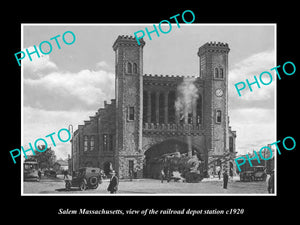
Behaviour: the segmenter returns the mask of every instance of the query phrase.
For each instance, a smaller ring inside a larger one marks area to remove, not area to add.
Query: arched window
[[[170,91],[168,95],[168,119],[169,123],[175,123],[175,108],[176,92],[174,91]]]
[[[84,151],[87,151],[88,149],[88,136],[85,135],[84,138]]]
[[[229,151],[232,152],[233,152],[234,146],[234,144],[233,137],[229,137]]]
[[[108,151],[108,134],[103,134],[103,151]]]
[[[220,78],[224,78],[224,73],[223,68],[220,68]]]
[[[164,119],[165,119],[164,117],[165,113],[164,102],[165,98],[164,93],[160,93],[159,96],[159,123],[162,123],[160,124],[164,123]]]
[[[216,123],[221,123],[222,119],[222,114],[221,110],[216,110]]]
[[[96,137],[92,136],[90,138],[90,151],[93,151],[95,147],[95,138]]]
[[[136,74],[138,73],[137,66],[137,64],[135,63],[133,63],[133,73]]]
[[[219,78],[218,68],[215,68],[215,78]]]
[[[147,115],[148,111],[148,93],[147,91],[143,91],[143,123],[147,123],[148,121],[148,113]]]
[[[127,64],[127,73],[132,73],[132,65],[129,61]]]
[[[152,92],[151,95],[151,123],[156,123],[156,92]]]

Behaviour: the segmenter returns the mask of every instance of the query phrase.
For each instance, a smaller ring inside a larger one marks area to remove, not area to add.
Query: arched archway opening
[[[84,167],[93,167],[93,163],[90,161],[88,161],[84,163]]]
[[[179,156],[187,156],[188,154],[189,148],[190,148],[187,143],[178,140],[170,139],[172,140],[167,140],[160,143],[156,144],[148,149],[145,153],[144,175],[144,177],[150,178],[159,179],[160,175],[160,171],[167,168],[165,168],[165,157],[174,155]],[[197,155],[197,156],[199,160],[203,160],[203,156],[196,148],[192,146],[192,155]]]

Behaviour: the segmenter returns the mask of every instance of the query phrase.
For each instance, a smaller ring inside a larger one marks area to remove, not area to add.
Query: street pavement
[[[261,181],[253,182],[239,182],[239,176],[229,180],[227,189],[223,189],[223,180],[216,178],[207,178],[198,183],[186,183],[170,181],[168,184],[165,180],[162,184],[160,180],[150,179],[146,179],[120,180],[118,189],[118,194],[134,195],[138,194],[145,195],[157,194],[170,195],[177,194],[181,195],[190,194],[210,195],[215,194],[219,195],[236,194],[249,194],[253,195],[260,194],[268,195],[266,182]],[[33,195],[37,194],[50,195],[96,195],[109,194],[106,190],[110,180],[103,180],[103,183],[96,189],[89,189],[85,191],[81,191],[77,188],[72,188],[69,192],[65,188],[65,183],[61,174],[56,178],[50,178],[42,177],[41,182],[23,182],[23,191],[24,195]]]

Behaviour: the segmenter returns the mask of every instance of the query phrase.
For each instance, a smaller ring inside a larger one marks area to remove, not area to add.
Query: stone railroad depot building
[[[194,77],[143,74],[143,48],[146,42],[141,39],[139,45],[134,37],[121,35],[117,38],[112,47],[115,52],[115,97],[110,103],[104,102],[104,107],[99,109],[89,120],[84,121],[84,125],[78,125],[78,129],[74,132],[71,141],[72,146],[71,163],[71,170],[74,171],[86,166],[99,167],[107,174],[112,167],[120,178],[128,178],[130,171],[135,171],[135,178],[150,177],[156,177],[160,170],[156,158],[167,153],[178,152],[196,156],[201,160],[205,169],[210,174],[216,172],[216,168],[221,166],[234,171],[235,144],[236,134],[229,125],[228,106],[228,57],[229,49],[228,44],[211,42],[206,43],[199,48],[198,53],[200,70],[198,76]]]

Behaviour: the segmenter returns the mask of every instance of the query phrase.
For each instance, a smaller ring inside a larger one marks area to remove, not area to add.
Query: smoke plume
[[[175,102],[175,108],[177,112],[178,112],[180,116],[180,120],[185,119],[183,118],[187,119],[189,113],[192,113],[194,107],[199,96],[198,90],[194,83],[195,82],[195,78],[184,78],[183,82],[177,87],[177,98]]]
[[[193,110],[195,110],[195,108],[196,102],[199,96],[198,90],[194,83],[195,82],[195,78],[184,78],[183,82],[177,87],[177,98],[175,102],[175,108],[179,116],[179,119],[180,123],[192,123],[192,118]],[[192,140],[190,135],[187,135],[188,153],[189,156],[193,155],[192,154]]]

